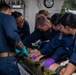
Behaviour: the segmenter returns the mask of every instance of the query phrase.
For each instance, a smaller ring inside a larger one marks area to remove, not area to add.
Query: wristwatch
[[[44,6],[48,8],[51,8],[54,4],[54,0],[44,0]]]

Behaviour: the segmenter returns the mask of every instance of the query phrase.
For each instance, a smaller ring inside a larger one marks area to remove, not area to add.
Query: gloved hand
[[[21,51],[21,53],[25,54],[28,58],[29,56],[28,52],[25,46],[24,47]]]
[[[20,50],[16,49],[15,48],[15,52],[16,54],[20,53]]]
[[[42,41],[39,41],[37,44],[40,46],[42,43]]]
[[[55,60],[53,59],[49,59],[47,60],[43,63],[43,64],[44,67],[49,68],[54,62],[55,64]]]
[[[31,44],[34,46],[40,46],[42,43],[42,41],[38,40],[40,41],[38,41],[34,43]]]
[[[31,58],[33,60],[35,60],[36,56],[33,55]]]
[[[29,56],[28,52],[25,46],[24,47],[22,50],[17,49],[15,50],[16,54],[20,54],[18,55],[25,54],[28,58]]]

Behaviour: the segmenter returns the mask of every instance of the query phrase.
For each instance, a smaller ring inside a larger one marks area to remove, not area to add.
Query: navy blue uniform
[[[52,38],[56,35],[57,35],[57,32],[56,31],[52,29],[52,32],[49,31],[43,32],[37,29],[35,30],[33,31],[35,32],[33,32],[25,39],[24,44],[26,47],[30,47],[31,45],[31,43],[33,43],[40,39],[43,41],[46,40],[50,40],[50,42]]]
[[[20,37],[18,36],[17,31],[16,23],[13,17],[12,16],[1,13],[0,14],[0,53],[7,52],[15,52],[15,46],[14,46],[16,42],[20,41]],[[0,56],[0,74],[3,75],[20,75],[20,74],[17,64],[17,60],[13,57],[7,56],[9,57],[1,58]]]
[[[73,52],[71,54],[69,62],[76,66],[76,34],[74,37],[74,45],[73,43],[74,47]]]
[[[51,58],[52,58],[56,61],[60,60],[59,59],[63,60],[61,59],[65,59],[65,58],[70,56],[73,51],[73,44],[74,40],[73,42],[74,38],[73,40],[72,36],[68,35],[68,36],[60,34],[59,34],[53,38],[51,42],[46,45],[45,47],[40,50],[41,54],[43,54],[43,55],[47,53],[49,53],[53,54]]]
[[[23,27],[21,28],[18,27],[18,33],[22,41],[24,41],[25,38],[29,35],[30,35],[30,31],[29,24],[25,19]]]

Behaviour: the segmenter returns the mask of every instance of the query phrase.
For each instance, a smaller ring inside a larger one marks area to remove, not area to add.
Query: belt
[[[4,53],[0,53],[0,57],[5,57],[12,56],[16,56],[16,54],[12,52],[2,52]]]

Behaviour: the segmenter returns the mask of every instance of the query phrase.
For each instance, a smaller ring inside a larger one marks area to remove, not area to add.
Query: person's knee
[[[64,69],[63,67],[59,73],[61,75],[63,75],[65,71],[65,67]]]

